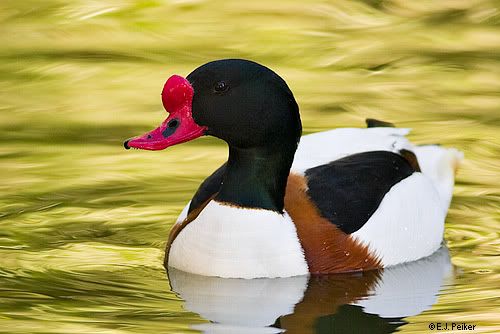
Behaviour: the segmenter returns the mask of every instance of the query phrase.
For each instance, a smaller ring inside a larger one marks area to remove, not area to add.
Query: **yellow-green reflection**
[[[161,266],[161,254],[170,226],[201,180],[225,159],[225,146],[208,137],[164,152],[124,151],[121,140],[154,127],[164,117],[159,94],[164,80],[173,73],[185,75],[199,65],[213,59],[232,57],[248,58],[269,65],[286,79],[300,104],[305,134],[339,126],[362,126],[365,117],[377,118],[415,129],[410,138],[419,143],[437,143],[456,147],[465,152],[466,160],[458,175],[455,197],[447,221],[446,237],[457,274],[430,310],[411,318],[398,330],[427,332],[428,321],[464,321],[477,324],[482,331],[498,332],[499,245],[498,238],[499,209],[500,37],[500,7],[495,0],[390,1],[378,0],[352,1],[141,1],[19,1],[3,0],[0,4],[0,171],[0,212],[1,333],[116,333],[189,332],[188,326],[204,320],[182,309],[182,301],[170,291]]]

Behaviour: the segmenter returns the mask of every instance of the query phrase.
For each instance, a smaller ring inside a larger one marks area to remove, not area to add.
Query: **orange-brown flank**
[[[368,247],[364,246],[349,235],[340,230],[337,226],[333,224],[321,216],[318,210],[307,194],[307,181],[305,177],[293,174],[289,174],[285,198],[285,209],[292,219],[296,227],[299,240],[300,240],[310,272],[314,274],[319,274],[349,272],[382,268],[380,260],[369,252]]]

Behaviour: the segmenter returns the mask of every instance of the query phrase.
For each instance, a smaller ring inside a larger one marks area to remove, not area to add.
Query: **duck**
[[[169,116],[155,130],[124,141],[125,149],[161,150],[204,136],[213,136],[227,143],[229,152],[227,161],[204,180],[171,229],[166,246],[164,267],[204,276],[250,279],[361,272],[389,267],[427,257],[437,251],[443,243],[444,224],[452,195],[456,170],[463,158],[461,151],[436,145],[414,145],[406,137],[410,129],[398,128],[387,122],[367,119],[368,128],[340,128],[302,136],[302,125],[298,105],[286,81],[268,67],[246,59],[221,59],[201,65],[185,77],[173,75],[165,82],[161,95],[163,105]]]

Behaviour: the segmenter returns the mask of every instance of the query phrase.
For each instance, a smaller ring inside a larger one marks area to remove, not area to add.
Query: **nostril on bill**
[[[166,138],[173,134],[179,126],[180,125],[180,121],[177,119],[173,119],[168,122],[167,127],[163,130],[162,134],[164,138]]]
[[[171,120],[168,124],[168,127],[171,128],[175,128],[177,127],[179,122],[178,121],[177,119],[175,119]]]

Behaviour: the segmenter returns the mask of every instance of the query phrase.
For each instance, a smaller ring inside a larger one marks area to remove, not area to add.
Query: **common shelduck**
[[[461,152],[436,146],[414,146],[404,137],[410,130],[388,127],[386,123],[371,120],[367,129],[344,128],[307,135],[301,138],[302,129],[298,106],[291,91],[283,79],[267,67],[248,60],[229,59],[210,62],[196,69],[185,78],[174,74],[167,80],[162,91],[162,102],[169,116],[157,129],[124,142],[125,148],[161,150],[208,134],[226,141],[230,149],[228,160],[203,182],[171,230],[166,249],[165,265],[199,275],[236,278],[285,277],[309,274],[325,274],[376,269],[416,260],[431,255],[442,244],[445,218],[451,200],[455,171],[462,157]]]

